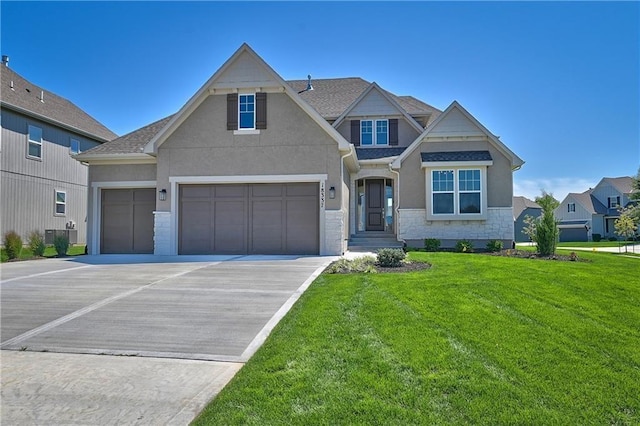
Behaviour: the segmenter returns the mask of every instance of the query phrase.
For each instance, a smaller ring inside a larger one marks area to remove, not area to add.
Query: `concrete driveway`
[[[333,258],[320,257],[266,256],[155,257],[151,256],[83,256],[77,258],[44,260],[3,264],[1,280],[2,424],[186,424],[228,381],[259,347],[279,320],[311,282]]]

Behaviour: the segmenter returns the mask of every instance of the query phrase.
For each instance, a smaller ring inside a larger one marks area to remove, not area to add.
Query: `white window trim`
[[[67,192],[65,191],[59,190],[55,190],[54,193],[54,215],[57,216],[66,216],[67,198]],[[58,194],[61,194],[60,193],[64,194],[64,200],[66,200],[62,203],[58,202]],[[57,210],[58,205],[63,205],[64,207],[64,213],[59,213]]]
[[[568,207],[567,213],[575,213],[575,203],[568,203],[567,207]]]
[[[423,167],[425,170],[426,206],[427,220],[432,221],[449,221],[454,220],[458,221],[483,220],[487,219],[487,166],[474,166],[468,165],[464,166],[454,165],[447,167]],[[437,214],[433,212],[433,193],[432,171],[453,171],[454,175],[454,202],[454,214]],[[460,191],[459,186],[459,170],[480,170],[480,213],[459,213],[459,199],[460,193],[475,193],[478,191]]]
[[[75,155],[81,153],[80,144],[80,140],[74,138],[70,138],[70,140],[69,151],[71,155]],[[77,148],[78,147],[77,151],[74,151],[73,148],[73,144],[74,140],[77,144]]]
[[[360,119],[360,147],[380,147],[389,146],[389,119]],[[363,144],[362,124],[364,121],[368,121],[372,122],[372,144]],[[377,123],[382,121],[386,122],[387,134],[387,139],[385,143],[377,143]]]
[[[43,140],[42,138],[43,130],[41,127],[29,124],[27,131],[27,150],[26,154],[28,159],[42,160],[43,152]],[[36,156],[30,155],[29,150],[31,144],[40,145],[40,156]],[[32,140],[31,138],[31,128],[36,128],[40,130],[41,136],[40,141]]]
[[[238,130],[233,134],[252,134],[248,132],[256,131],[256,117],[257,113],[256,102],[256,93],[239,93],[238,96]],[[241,127],[241,110],[240,112],[241,98],[243,96],[253,96],[253,125],[251,128],[247,127]]]
[[[608,197],[608,202],[609,208],[613,209],[614,208],[620,207],[619,203],[618,202],[618,196],[616,196],[610,197],[612,196]]]

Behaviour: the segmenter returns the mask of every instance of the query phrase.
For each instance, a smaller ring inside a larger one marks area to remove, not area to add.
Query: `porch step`
[[[386,233],[374,234],[369,233],[365,234],[360,234],[352,235],[348,244],[348,251],[365,252],[369,251],[374,252],[382,248],[403,248],[403,242],[396,240],[395,236],[391,236]]]

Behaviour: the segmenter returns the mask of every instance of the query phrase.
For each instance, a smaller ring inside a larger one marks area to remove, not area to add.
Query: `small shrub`
[[[569,257],[570,259],[570,261],[577,261],[578,259],[578,257],[576,253],[575,252],[571,252]]]
[[[44,236],[41,232],[37,231],[33,231],[29,234],[28,241],[28,246],[33,255],[33,256],[42,257],[44,254],[46,247],[44,241]]]
[[[486,249],[490,252],[500,252],[503,248],[503,242],[500,240],[491,240],[486,244]]]
[[[371,256],[364,256],[349,260],[342,258],[330,265],[326,270],[327,273],[335,274],[338,273],[355,273],[359,272],[366,273],[376,273],[375,265],[376,259]]]
[[[464,239],[458,241],[455,246],[455,250],[456,252],[465,253],[470,253],[474,251],[474,247],[472,242],[468,240]]]
[[[601,234],[597,234],[595,232],[592,236],[593,242],[600,242],[602,238]]]
[[[20,255],[22,249],[23,243],[21,237],[14,231],[9,231],[4,235],[4,239],[3,243],[5,248],[5,251],[9,260],[17,259]]]
[[[618,238],[614,237],[609,237],[608,240],[612,242],[618,241]]]
[[[54,237],[54,245],[56,252],[59,257],[62,257],[66,255],[69,247],[69,241],[67,237],[58,235]]]
[[[403,262],[406,257],[406,255],[403,250],[399,249],[386,248],[378,250],[377,255],[377,262],[379,266],[386,267],[398,267],[402,266]]]
[[[440,239],[434,238],[426,238],[424,241],[424,246],[426,251],[429,252],[436,252],[440,249],[441,243]]]

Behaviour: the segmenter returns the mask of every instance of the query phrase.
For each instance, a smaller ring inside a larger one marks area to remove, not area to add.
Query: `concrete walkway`
[[[75,258],[42,260],[2,264],[0,285],[1,319],[1,425],[131,424],[148,425],[186,425],[215,396],[263,343],[273,328],[317,276],[335,258],[283,256],[210,256],[188,257],[122,256],[82,256]]]

